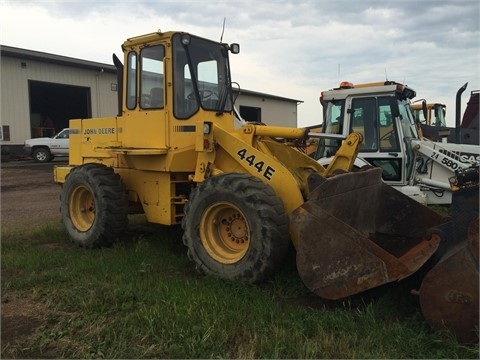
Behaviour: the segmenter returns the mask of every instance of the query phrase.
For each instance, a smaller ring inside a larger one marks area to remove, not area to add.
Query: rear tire
[[[260,180],[247,174],[235,173],[228,173],[209,178],[192,191],[189,202],[186,204],[182,224],[184,230],[183,241],[188,248],[189,258],[195,262],[198,271],[224,278],[239,280],[250,283],[260,282],[273,273],[282,262],[289,248],[290,240],[288,228],[288,220],[283,204],[271,187]]]
[[[33,151],[32,156],[35,161],[41,163],[45,163],[51,161],[53,158],[49,149],[48,148],[40,147],[42,148],[37,148]]]
[[[61,191],[61,209],[62,221],[72,242],[79,246],[86,248],[94,248],[108,245],[112,243],[114,239],[124,231],[128,225],[128,199],[125,187],[119,175],[114,173],[113,169],[99,164],[89,164],[73,168],[67,177]]]

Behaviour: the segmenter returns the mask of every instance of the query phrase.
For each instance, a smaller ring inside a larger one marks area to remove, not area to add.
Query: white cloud
[[[0,44],[95,61],[109,63],[113,52],[120,54],[120,46],[126,38],[159,30],[180,30],[194,33],[203,37],[219,40],[222,32],[222,23],[226,17],[226,26],[223,41],[241,43],[241,54],[232,57],[232,76],[243,88],[303,100],[304,104],[299,105],[299,126],[320,122],[321,110],[318,98],[321,91],[337,86],[340,80],[348,80],[355,83],[385,80],[404,81],[416,89],[419,98],[446,103],[448,123],[453,124],[455,111],[455,92],[468,80],[469,86],[463,98],[466,104],[468,91],[480,88],[479,24],[480,2],[465,0],[452,1],[433,0],[420,2],[411,0],[397,2],[372,0],[338,1],[313,0],[293,1],[152,1],[73,1],[20,1],[0,0]]]

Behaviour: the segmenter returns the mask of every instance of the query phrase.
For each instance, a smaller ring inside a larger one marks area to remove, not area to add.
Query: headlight
[[[205,134],[209,134],[211,130],[211,123],[206,123],[208,122],[204,123],[203,128],[203,133]]]

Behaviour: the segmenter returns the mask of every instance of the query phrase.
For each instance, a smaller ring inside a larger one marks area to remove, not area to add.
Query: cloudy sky
[[[344,79],[354,83],[393,80],[408,84],[417,91],[417,99],[424,98],[429,101],[442,102],[447,105],[447,122],[454,125],[456,91],[465,83],[469,83],[461,101],[466,104],[470,91],[480,89],[480,0],[404,0],[400,1],[380,0],[317,0],[307,1],[237,0],[211,1],[87,0],[0,0],[0,44],[110,64],[112,53],[121,54],[120,46],[126,38],[156,31],[182,30],[215,40],[220,40],[224,18],[226,23],[223,41],[240,43],[241,53],[231,57],[233,78],[242,88],[305,101],[299,107],[298,121],[299,127],[321,123],[321,107],[318,100],[320,92],[337,86]]]

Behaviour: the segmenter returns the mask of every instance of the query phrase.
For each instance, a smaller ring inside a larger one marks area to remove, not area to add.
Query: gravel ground
[[[2,163],[0,176],[1,184],[1,226],[3,231],[25,226],[34,227],[41,226],[47,223],[60,222],[59,199],[61,187],[53,181],[53,169],[54,165],[59,165],[66,164],[65,160],[54,161],[49,163],[43,164],[36,163],[31,160],[22,160]]]

